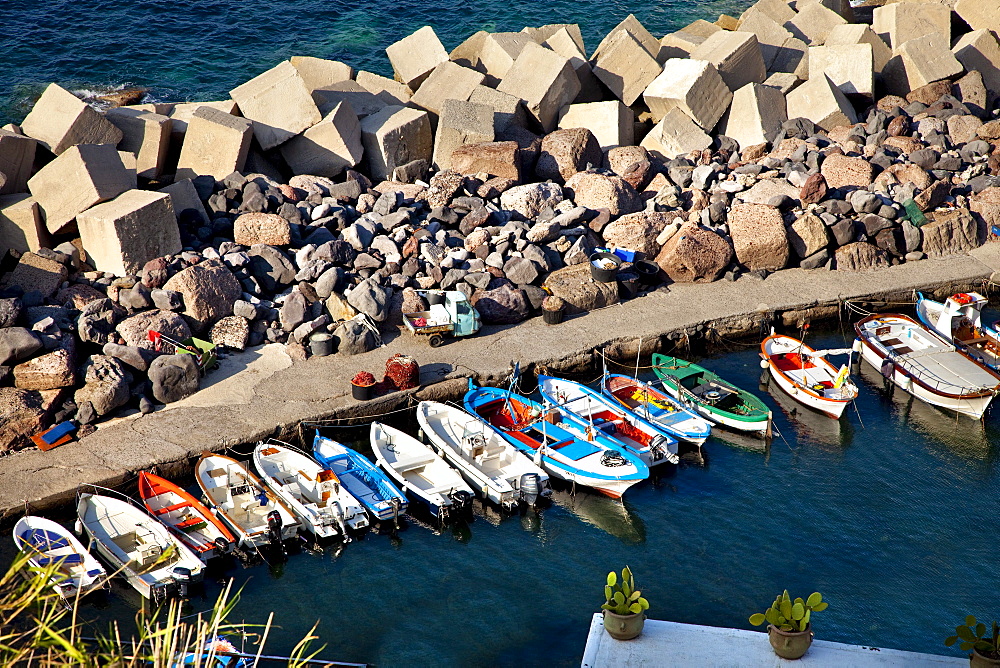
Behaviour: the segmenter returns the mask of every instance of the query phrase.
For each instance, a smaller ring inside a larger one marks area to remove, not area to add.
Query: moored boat
[[[177,537],[190,548],[204,561],[231,552],[236,543],[236,539],[228,529],[209,509],[187,492],[175,484],[159,476],[142,470],[139,474],[138,489],[139,495],[148,511],[161,522],[174,532]]]
[[[470,380],[470,389],[463,398],[466,411],[477,415],[495,428],[508,442],[527,454],[553,476],[593,488],[610,497],[620,498],[628,488],[649,477],[649,468],[640,458],[601,433],[595,433],[592,441],[584,440],[569,431],[562,415],[558,410],[545,411],[541,405],[527,398],[505,389],[473,386]]]
[[[186,597],[189,584],[203,579],[205,564],[162,524],[131,501],[91,492],[79,491],[77,498],[77,514],[83,530],[89,537],[98,555],[144,597],[159,602],[170,596]]]
[[[979,362],[958,351],[957,348],[904,314],[873,314],[855,323],[858,339],[855,346],[866,361],[897,386],[925,402],[979,419],[1000,390],[1000,374]]]
[[[474,494],[457,471],[450,466],[428,446],[406,433],[378,422],[372,422],[370,433],[371,445],[378,464],[403,490],[412,494],[427,505],[432,515],[442,520],[459,515],[470,509]]]
[[[653,370],[660,380],[664,391],[704,417],[714,423],[733,430],[751,432],[764,436],[770,432],[771,412],[759,397],[726,381],[711,371],[695,363],[671,356],[655,353],[652,357]]]
[[[363,505],[374,520],[383,521],[394,520],[406,512],[408,505],[406,497],[380,469],[358,452],[336,441],[321,436],[317,430],[313,444],[313,454],[317,461],[325,468],[334,472],[344,487]]]
[[[839,419],[849,403],[857,397],[858,389],[849,378],[847,364],[838,370],[818,352],[800,340],[784,335],[772,334],[762,341],[760,355],[771,376],[785,392],[801,404],[821,412],[834,419]]]
[[[514,510],[522,500],[529,505],[534,505],[538,499],[550,494],[548,475],[517,449],[508,443],[488,425],[479,418],[459,408],[432,401],[421,401],[417,408],[417,419],[425,435],[442,453],[448,462],[458,470],[473,489],[478,490],[484,498],[508,510]]]
[[[297,517],[305,528],[318,538],[331,538],[341,534],[349,542],[348,528],[357,530],[368,526],[367,517],[361,505],[343,486],[333,471],[324,468],[313,459],[287,445],[272,440],[257,444],[253,453],[253,461],[264,482]]]
[[[989,302],[984,296],[975,292],[953,294],[942,303],[929,299],[918,293],[916,312],[920,321],[933,332],[979,362],[995,370],[1000,369],[1000,335],[996,328],[996,323],[992,326],[983,324],[981,311]]]
[[[205,452],[195,466],[196,478],[209,507],[226,525],[244,546],[250,549],[270,544],[278,544],[295,536],[300,524],[284,503],[279,499],[243,464],[227,456]]]
[[[631,452],[639,457],[649,467],[669,463],[679,463],[677,434],[648,420],[619,403],[584,385],[572,381],[543,375],[538,375],[539,390],[548,402],[578,418],[582,426],[584,439],[591,432],[597,430],[618,441]],[[697,445],[702,444],[710,432],[710,426],[702,419],[677,410],[685,418],[677,422],[677,431],[688,434]],[[571,431],[579,432],[579,427]]]
[[[104,586],[107,580],[107,573],[94,556],[90,554],[74,535],[61,525],[51,520],[39,516],[27,515],[20,518],[13,527],[13,539],[18,549],[26,555],[30,566],[40,569],[54,568],[50,581],[54,591],[63,598],[81,596]]]

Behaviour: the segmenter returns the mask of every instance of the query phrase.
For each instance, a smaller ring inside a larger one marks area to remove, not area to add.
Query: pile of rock
[[[861,270],[967,251],[985,241],[992,224],[1000,225],[1000,120],[995,119],[1000,80],[1000,5],[994,0],[905,2],[853,8],[847,0],[760,0],[741,16],[699,21],[658,40],[630,15],[587,56],[578,25],[556,24],[510,33],[477,32],[449,54],[428,26],[387,48],[395,80],[320,58],[294,57],[232,90],[230,101],[131,105],[99,111],[52,83],[20,125],[0,128],[0,383],[0,451],[23,443],[30,430],[70,416],[85,424],[129,405],[147,410],[197,389],[198,375],[190,357],[155,351],[148,330],[179,338],[196,335],[235,350],[269,341],[287,343],[293,357],[304,358],[312,335],[334,333],[343,355],[372,349],[376,339],[359,314],[390,327],[424,304],[418,289],[451,289],[466,293],[488,323],[516,323],[537,312],[546,293],[562,298],[571,312],[609,305],[634,291],[591,281],[587,260],[596,247],[622,247],[658,264],[663,281],[706,282],[787,268]],[[622,285],[636,281],[626,264]]]

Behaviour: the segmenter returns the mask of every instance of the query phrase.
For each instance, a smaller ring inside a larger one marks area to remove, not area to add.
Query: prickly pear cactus
[[[619,583],[617,574],[613,571],[609,572],[606,580],[605,591],[606,603],[600,607],[605,610],[621,615],[638,614],[648,609],[649,605],[647,600],[641,596],[641,591],[636,589],[633,575],[627,565],[621,572],[621,582]]]
[[[822,600],[822,595],[818,592],[814,592],[806,599],[799,598],[791,599],[786,589],[764,613],[757,613],[748,618],[751,624],[758,626],[766,622],[781,630],[797,632],[806,630],[810,622],[812,613],[823,611],[828,607],[828,603]]]

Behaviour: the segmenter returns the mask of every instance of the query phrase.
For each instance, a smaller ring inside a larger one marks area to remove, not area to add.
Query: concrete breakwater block
[[[627,105],[633,104],[640,96],[646,88],[662,71],[661,65],[653,54],[628,29],[616,31],[591,60],[594,75],[620,100]]]
[[[45,228],[37,202],[34,198],[26,194],[0,195],[0,248],[4,248],[19,251],[36,251],[40,248],[47,247],[50,241],[47,229]]]
[[[586,59],[585,52],[582,46],[582,40],[578,42],[575,36],[565,27],[561,27],[540,44],[551,49],[560,55],[568,59],[581,84],[581,89],[574,101],[578,103],[600,101],[603,97],[603,91],[599,82],[594,74],[590,62]],[[576,29],[578,34],[579,30],[577,25]]]
[[[581,128],[590,130],[598,142],[602,150],[606,151],[617,146],[630,146],[634,144],[634,136],[635,116],[631,108],[617,100],[613,101],[572,104],[563,108],[558,123],[558,129]]]
[[[435,119],[441,114],[445,101],[453,99],[463,101],[467,101],[477,87],[484,83],[486,76],[482,73],[472,69],[458,65],[450,61],[445,61],[437,66],[420,86],[411,99],[411,103],[431,113]]]
[[[950,36],[951,26],[950,9],[943,4],[933,3],[901,2],[878,7],[874,10],[872,28],[893,50],[898,50],[901,45],[910,40],[936,33]]]
[[[749,83],[761,83],[767,78],[767,70],[756,35],[751,32],[741,32],[719,31],[709,37],[689,54],[691,59],[707,61],[714,65],[730,90],[734,91]]]
[[[711,130],[732,101],[732,93],[714,65],[708,61],[685,59],[670,59],[665,62],[662,73],[651,82],[643,94],[643,98],[649,108],[654,120],[659,121],[673,109],[679,109],[704,130]]]
[[[60,155],[70,147],[80,144],[110,144],[115,145],[122,139],[122,133],[100,113],[68,91],[52,82],[44,91],[22,123],[21,128],[24,134],[36,140],[56,155]]]
[[[506,76],[516,59],[528,43],[537,44],[528,34],[521,32],[499,32],[497,33],[488,33],[481,43],[479,49],[479,56],[477,69],[484,73],[487,84],[494,87]]]
[[[77,217],[82,244],[91,263],[95,268],[121,276],[137,274],[147,262],[155,258],[180,252],[181,244],[177,222],[170,194],[130,189],[113,200],[91,208]]]
[[[137,175],[147,179],[157,179],[162,174],[170,148],[172,121],[169,116],[122,107],[107,110],[106,118],[121,131],[123,136],[117,147],[121,151],[127,151],[135,156]]]
[[[36,140],[9,130],[0,129],[0,174],[5,175],[0,181],[0,195],[4,195],[25,192],[33,167],[37,144]]]
[[[229,92],[236,102],[243,116],[253,122],[254,135],[261,147],[266,150],[276,147],[321,120],[321,116],[308,87],[296,68],[288,60],[244,83]]]
[[[319,122],[284,144],[280,148],[281,155],[292,170],[298,174],[307,174],[330,177],[336,177],[346,169],[356,166],[362,160],[363,148],[361,140],[361,127],[357,116],[347,102],[340,102]]]
[[[294,56],[289,59],[290,64],[294,67],[310,92],[323,87],[354,78],[354,68],[342,62],[308,56]]]
[[[720,133],[736,140],[742,148],[764,143],[774,138],[787,118],[786,101],[780,90],[757,83],[748,83],[734,93],[730,107],[720,124]]]
[[[978,71],[982,76],[984,83],[989,90],[991,99],[1000,93],[1000,45],[992,31],[984,29],[979,29],[961,36],[952,47],[952,52],[966,71]],[[996,15],[1000,22],[1000,8]]]
[[[368,174],[377,179],[384,180],[389,179],[394,169],[414,160],[424,159],[430,162],[433,151],[433,139],[428,112],[397,106],[389,106],[379,112],[361,120],[362,142],[364,149],[364,161]]]
[[[866,43],[861,44],[833,45],[809,47],[809,79],[819,78],[824,75],[846,95],[852,95],[870,99],[874,92],[874,58],[872,46]]]
[[[424,26],[410,35],[386,48],[386,53],[398,80],[413,90],[417,89],[422,83],[439,64],[448,60],[448,55],[433,29],[429,26]]]
[[[853,124],[857,122],[856,112],[848,99],[826,75],[811,79],[794,89],[786,97],[788,118],[806,118],[825,130],[829,130],[837,126]]]
[[[574,100],[580,91],[580,83],[569,61],[555,52],[534,43],[525,44],[520,54],[511,67],[503,81],[497,86],[497,90],[524,100],[527,110],[547,132],[555,129],[559,110]]]
[[[950,50],[949,40],[941,33],[931,33],[908,41],[896,48],[896,54],[890,61],[885,70],[886,83],[890,92],[902,95],[933,82],[954,77],[963,72],[963,66]]]
[[[129,175],[113,144],[83,144],[69,148],[35,174],[28,182],[28,188],[37,201],[49,232],[55,234],[64,231],[77,215],[94,205],[109,200],[134,187],[134,181]]]
[[[242,170],[248,157],[253,130],[250,120],[240,118],[211,107],[201,107],[195,111],[189,122],[185,134],[176,172],[175,179],[193,179],[202,175],[209,175],[221,180],[233,172]]]
[[[652,154],[665,160],[669,160],[692,151],[699,151],[712,145],[712,138],[683,111],[679,107],[671,108],[639,144]]]
[[[494,109],[487,105],[455,99],[450,99],[445,101],[438,125],[434,146],[432,161],[436,168],[442,170],[451,168],[452,156],[455,150],[467,144],[477,144],[494,141]]]
[[[828,47],[858,44],[869,44],[872,49],[872,61],[874,73],[880,76],[893,54],[888,45],[867,25],[852,24],[836,25],[829,33],[824,45]]]

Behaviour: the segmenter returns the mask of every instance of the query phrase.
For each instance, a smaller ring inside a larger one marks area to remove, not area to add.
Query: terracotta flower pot
[[[993,659],[983,655],[977,650],[973,648],[973,652],[970,656],[970,668],[1000,668],[1000,659]]]
[[[810,647],[813,637],[810,623],[804,631],[797,632],[793,631],[784,631],[772,625],[768,626],[769,640],[775,653],[780,657],[786,659],[800,659]]]
[[[608,610],[604,610],[604,627],[610,636],[618,640],[631,640],[641,634],[644,624],[645,614],[639,613],[624,615],[619,615]]]

